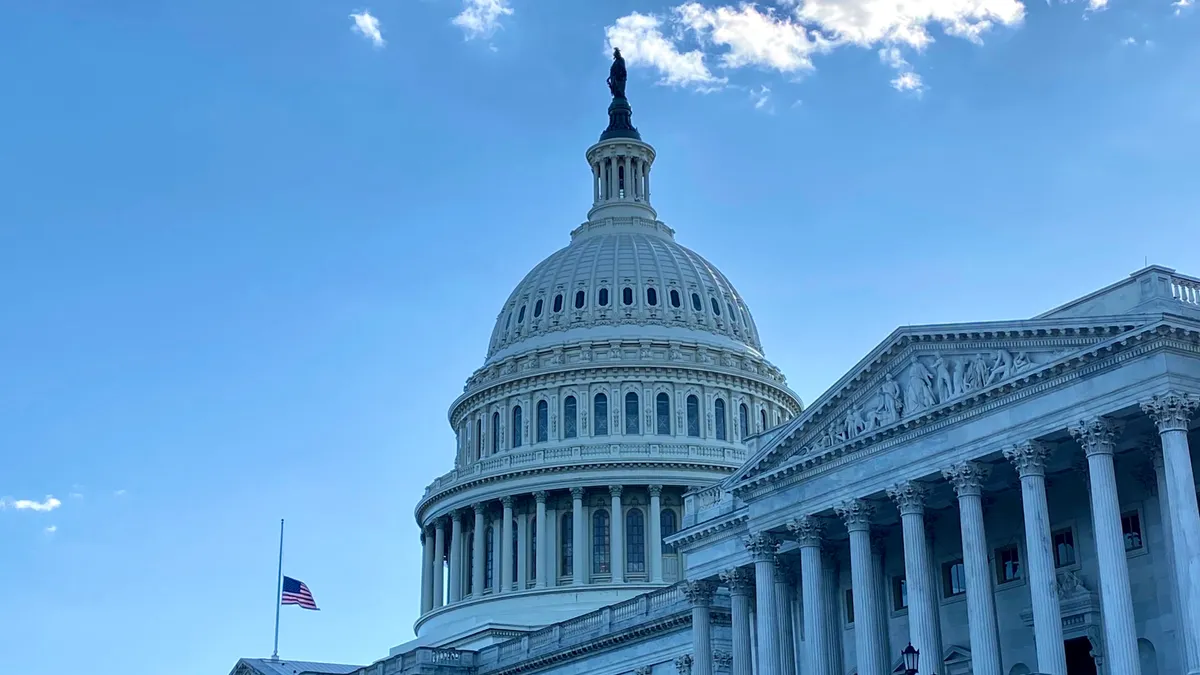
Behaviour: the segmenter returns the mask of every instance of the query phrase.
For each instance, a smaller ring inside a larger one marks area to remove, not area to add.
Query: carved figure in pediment
[[[864,428],[864,432],[873,430],[883,425],[881,421],[881,413],[880,409],[869,409],[863,412]]]
[[[892,423],[899,419],[902,405],[900,385],[895,381],[891,373],[887,373],[879,393],[880,405],[877,412],[880,423],[884,425]]]
[[[1058,574],[1056,581],[1056,587],[1059,598],[1062,599],[1089,593],[1089,589],[1084,584],[1081,578],[1076,573],[1069,571]]]
[[[982,388],[987,384],[991,373],[991,369],[987,363],[983,355],[978,354],[968,358],[963,367],[965,367],[963,393],[969,393]]]
[[[905,390],[904,407],[906,414],[912,414],[931,407],[936,404],[932,388],[934,377],[928,368],[918,360],[914,360],[913,364],[910,370],[907,385]]]
[[[940,356],[938,356],[934,363],[934,369],[936,381],[936,390],[938,401],[942,403],[946,403],[957,395],[954,385],[952,374],[953,363],[948,361]]]
[[[993,365],[987,381],[989,385],[993,383],[1003,381],[1016,374],[1017,370],[1015,366],[1015,361],[1013,355],[1007,350],[1001,349],[996,352]]]
[[[1018,352],[1014,360],[1015,373],[1019,373],[1029,369],[1037,365],[1029,356],[1027,352],[1022,351]]]
[[[860,434],[866,426],[861,414],[858,409],[852,407],[847,413],[843,421],[843,427],[842,432],[845,439],[848,440]]]
[[[835,444],[835,440],[831,430],[827,428],[823,432],[818,445],[823,448],[830,448]]]

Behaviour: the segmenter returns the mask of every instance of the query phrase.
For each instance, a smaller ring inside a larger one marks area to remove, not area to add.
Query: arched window
[[[529,554],[530,564],[530,575],[531,579],[536,580],[537,560],[537,523],[536,516],[531,516],[529,524],[530,540],[530,544],[531,548]]]
[[[633,291],[631,287],[625,287],[622,292],[622,303],[627,306],[632,305],[634,298]]]
[[[737,323],[737,314],[734,309],[733,305],[731,303],[727,303],[727,307],[731,323]]]
[[[639,412],[638,394],[631,392],[626,394],[625,399],[625,434],[640,435]]]
[[[608,306],[609,302],[609,290],[606,288],[600,288],[598,295],[598,302],[599,306]]]
[[[482,440],[483,432],[481,419],[476,421],[475,446],[475,460],[477,461],[481,459],[482,455]]]
[[[660,435],[670,435],[671,431],[670,426],[670,400],[668,394],[664,393],[659,393],[656,398],[656,433]]]
[[[512,447],[515,448],[521,447],[522,443],[522,407],[518,405],[513,408],[512,419]]]
[[[641,510],[634,508],[627,512],[625,518],[625,536],[626,572],[633,574],[644,574],[646,570],[646,548],[644,515]]]
[[[491,434],[491,451],[493,455],[498,453],[500,449],[500,439],[501,435],[500,430],[500,417],[498,412],[494,412],[492,417]]]
[[[543,308],[543,300],[539,298],[535,304],[534,317],[537,318],[541,316]]]
[[[524,321],[526,306],[522,305],[519,310],[518,315],[518,325]]]
[[[518,556],[519,550],[518,523],[514,518],[511,528],[512,530],[511,553],[511,568],[512,572],[511,576],[510,583],[514,583],[518,582]]]
[[[586,294],[582,289],[576,292],[575,298],[574,305],[576,309],[581,309],[585,306],[586,300]]]
[[[760,423],[761,421],[760,431],[764,431],[767,427],[767,413],[765,409],[760,409]]]
[[[561,312],[563,305],[563,298],[562,294],[557,294],[553,301],[553,311],[556,313]]]
[[[699,407],[699,400],[697,396],[693,395],[689,395],[686,400],[687,435],[693,437],[700,437]]]
[[[749,430],[749,415],[747,406],[744,404],[740,404],[739,409],[739,427],[740,439],[745,439],[750,435]]]
[[[592,520],[593,540],[592,552],[593,574],[610,574],[610,532],[609,513],[602,508],[593,512]]]
[[[721,314],[721,309],[719,304],[716,298],[710,296],[710,301],[713,312],[714,315],[719,317]]]
[[[494,563],[495,559],[494,530],[493,526],[488,526],[486,530],[485,539],[485,588],[490,588],[494,589]]]
[[[561,516],[560,523],[560,576],[572,576],[573,572],[573,513],[568,511]]]
[[[697,293],[692,293],[691,297],[693,310],[699,312],[703,310],[702,303],[700,297]]]
[[[658,303],[657,292],[655,288],[648,288],[646,292],[647,294],[647,304],[650,306],[657,306]]]
[[[670,292],[670,301],[671,305],[675,308],[679,308],[681,304],[680,294],[677,290],[673,289]]]
[[[715,431],[717,440],[727,440],[725,410],[725,403],[723,399],[717,398],[714,403],[714,411]]]
[[[537,442],[546,442],[548,439],[548,403],[544,400],[540,400],[537,405],[536,411],[537,434],[536,438]]]
[[[676,533],[677,529],[676,513],[673,509],[665,508],[660,512],[660,528],[661,534],[665,541],[661,543],[662,549],[662,553],[667,554],[674,553],[674,549],[665,543],[666,538]]]
[[[564,399],[563,413],[564,438],[573,438],[577,437],[577,401],[575,396],[569,396]]]
[[[597,436],[604,436],[608,434],[608,405],[607,396],[603,393],[597,393],[594,398],[593,423],[593,433]]]

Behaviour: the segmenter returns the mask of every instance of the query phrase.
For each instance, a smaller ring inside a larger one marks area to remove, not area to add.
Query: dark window
[[[483,436],[482,421],[477,419],[475,438],[475,459],[477,460],[481,459],[482,453],[482,438]]]
[[[710,298],[711,307],[715,316],[721,316],[721,310],[718,301],[714,298]]]
[[[577,437],[577,399],[573,396],[569,396],[564,399],[563,414],[564,438],[573,438]]]
[[[714,411],[716,436],[717,440],[727,441],[725,411],[725,403],[723,399],[717,398],[714,404]]]
[[[845,602],[846,624],[853,624],[855,620],[854,614],[853,593],[852,589],[846,589],[844,594],[845,598]]]
[[[625,434],[640,434],[639,413],[639,403],[637,393],[630,392],[625,395]]]
[[[572,512],[567,512],[561,517],[560,526],[560,575],[565,576],[572,576],[573,572],[573,516]]]
[[[537,535],[536,516],[532,516],[529,523],[530,539],[530,550],[529,555],[530,559],[529,568],[531,578],[536,580],[537,560]]]
[[[660,526],[661,534],[664,539],[662,546],[662,554],[671,554],[675,552],[672,547],[665,543],[666,538],[677,532],[677,524],[675,511],[671,509],[663,509],[660,514]]]
[[[633,574],[644,574],[646,570],[646,548],[644,515],[641,510],[634,508],[627,512],[625,518],[625,538],[626,572]]]
[[[629,287],[625,287],[622,291],[622,303],[627,306],[632,305],[634,300],[633,290]]]
[[[599,306],[608,306],[609,302],[609,292],[607,288],[603,288],[599,290],[598,297],[598,302]]]
[[[692,306],[694,311],[698,312],[702,311],[702,303],[700,297],[697,293],[692,293],[691,297],[692,301]]]
[[[665,393],[659,393],[656,398],[656,433],[660,435],[670,435],[670,403],[669,396]]]
[[[965,567],[962,560],[956,560],[942,564],[943,590],[944,597],[949,598],[964,594],[966,593]]]
[[[543,307],[543,300],[539,298],[535,304],[534,315],[535,319],[536,318],[541,316]]]
[[[693,437],[700,437],[699,407],[699,401],[697,396],[693,395],[689,395],[686,400],[687,435]]]
[[[518,320],[517,318],[518,323],[522,323],[524,319],[525,315],[526,306],[522,305],[519,310],[518,315]]]
[[[500,429],[500,417],[498,411],[492,415],[492,427],[491,431],[492,441],[492,454],[497,454],[500,449],[500,440],[501,436]]]
[[[543,400],[538,402],[536,410],[537,435],[536,438],[537,442],[546,442],[548,439],[548,406],[547,401]]]
[[[577,309],[581,309],[585,306],[586,300],[586,293],[581,290],[576,292],[575,296],[574,307]]]
[[[553,304],[553,310],[555,313],[560,312],[563,308],[563,297],[561,294],[557,294],[554,299]]]
[[[743,440],[749,436],[748,407],[744,404],[739,405],[739,429],[740,435]]]
[[[671,305],[675,308],[679,308],[681,304],[680,294],[677,290],[673,289],[670,292],[670,301]]]
[[[736,323],[737,319],[737,315],[731,303],[727,303],[727,307],[731,323]]]
[[[609,524],[609,516],[606,510],[601,509],[594,512],[592,517],[593,541],[592,561],[594,574],[605,574],[610,573]]]
[[[1055,531],[1052,535],[1052,539],[1054,547],[1055,568],[1060,568],[1070,566],[1076,564],[1076,553],[1073,538],[1073,531],[1069,528]]]
[[[760,409],[760,427],[759,431],[764,431],[767,427],[767,413],[765,409]]]
[[[1001,584],[1019,579],[1022,575],[1022,571],[1021,566],[1018,547],[1016,545],[1012,545],[995,550],[995,555],[997,571],[997,581]]]
[[[1125,547],[1126,551],[1140,550],[1143,546],[1143,539],[1139,515],[1137,511],[1132,511],[1122,514],[1121,518]]]
[[[608,434],[608,408],[607,395],[600,393],[595,395],[594,400],[593,423],[593,431],[595,436],[603,436]]]
[[[493,588],[494,584],[494,561],[495,557],[494,542],[494,528],[490,526],[486,528],[485,541],[485,588]]]
[[[521,447],[522,443],[522,408],[516,405],[513,410],[512,429],[512,447],[515,448]]]
[[[908,600],[906,580],[904,576],[893,576],[892,581],[893,611],[900,611],[908,607]]]
[[[657,293],[656,289],[652,288],[647,288],[647,304],[650,306],[657,306],[658,302]]]

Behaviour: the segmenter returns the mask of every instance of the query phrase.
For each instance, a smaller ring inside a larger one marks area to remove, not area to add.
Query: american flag
[[[299,605],[301,608],[309,610],[319,610],[310,591],[304,583],[291,577],[283,576],[281,604],[287,605],[290,604]]]

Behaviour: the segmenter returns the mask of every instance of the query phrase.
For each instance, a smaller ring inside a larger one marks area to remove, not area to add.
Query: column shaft
[[[937,620],[934,604],[936,600],[936,582],[931,583],[930,568],[924,521],[924,490],[917,484],[910,482],[888,488],[888,493],[899,507],[902,521],[905,567],[905,579],[907,587],[910,642],[920,653],[920,675],[929,675],[939,670],[941,655],[937,652],[935,634]],[[856,592],[859,586],[856,582]]]
[[[513,497],[508,497],[502,498],[503,510],[501,529],[501,544],[499,550],[501,558],[500,565],[501,574],[496,585],[498,592],[508,592],[512,590],[513,560]]]
[[[826,653],[828,657],[827,675],[842,675],[844,655],[843,640],[843,631],[841,617],[842,596],[840,588],[840,564],[838,558],[830,552],[824,550],[822,554],[825,595],[822,600],[824,609]]]
[[[492,592],[499,593],[501,584],[502,574],[502,563],[503,557],[501,553],[502,548],[501,544],[502,540],[502,525],[498,518],[494,522],[492,530],[492,546],[493,556],[492,573],[493,577]]]
[[[743,568],[734,568],[722,574],[722,579],[730,589],[731,607],[732,675],[753,675],[753,659],[751,626],[750,621],[751,597],[754,591],[753,575]]]
[[[958,496],[968,612],[968,630],[970,638],[972,671],[974,675],[1002,675],[995,604],[983,516],[982,485],[990,473],[990,469],[983,465],[967,462],[952,467],[943,471],[943,475],[951,482]]]
[[[435,542],[433,533],[429,530],[425,530],[423,537],[421,612],[423,614],[431,610],[433,606],[433,575]]]
[[[459,602],[462,597],[462,577],[463,565],[462,560],[463,542],[462,513],[456,510],[452,515],[452,529],[450,547],[449,576],[448,584],[449,588],[449,602]]]
[[[482,597],[485,588],[486,538],[485,505],[477,502],[474,506],[474,520],[472,574],[472,595],[476,598]]]
[[[801,672],[805,675],[841,675],[832,671],[829,644],[825,634],[829,620],[826,605],[825,573],[823,566],[821,547],[823,530],[820,521],[810,516],[803,516],[789,523],[788,529],[795,537],[800,547],[801,571],[800,575],[802,586],[801,598],[805,652]]]
[[[1173,614],[1176,618],[1176,638],[1183,663],[1188,673],[1200,672],[1200,661],[1197,657],[1197,650],[1194,638],[1187,626],[1188,621],[1182,610],[1178,566],[1175,555],[1174,534],[1180,527],[1179,517],[1171,505],[1165,469],[1164,457],[1160,447],[1156,442],[1151,449],[1160,516],[1163,525],[1165,545],[1168,561],[1168,570],[1170,577],[1170,598]]]
[[[757,642],[758,675],[782,675],[782,660],[779,645],[779,629],[777,625],[778,613],[775,600],[775,554],[779,547],[779,541],[768,533],[757,533],[747,538],[745,545],[750,552],[755,566],[755,591],[756,603],[755,614],[757,622],[756,632]]]
[[[796,675],[792,612],[793,581],[791,572],[777,555],[776,560],[774,592],[777,616],[776,621],[778,632],[778,648],[780,652],[781,675]]]
[[[693,656],[692,675],[713,675],[713,660],[711,636],[711,603],[715,590],[715,585],[708,580],[687,581],[683,591],[692,605],[692,632]]]
[[[444,563],[445,547],[445,529],[444,520],[438,519],[435,529],[433,579],[433,608],[443,607],[444,601],[444,575],[445,567]]]
[[[583,498],[583,488],[571,488],[573,503],[572,519],[573,527],[573,561],[572,581],[573,585],[585,585],[588,580],[587,564],[589,557],[586,546],[586,522],[584,517]]]
[[[622,486],[616,485],[609,487],[611,500],[610,541],[611,562],[610,566],[612,583],[623,583],[624,579],[625,563],[622,504],[621,500]]]
[[[535,555],[535,568],[536,588],[547,587],[551,566],[549,562],[548,533],[549,529],[547,521],[546,504],[546,494],[543,490],[535,493],[536,502]]]
[[[661,500],[662,485],[651,485],[649,489],[650,493],[650,510],[648,527],[650,535],[650,542],[651,550],[649,551],[650,579],[652,583],[661,583],[663,579],[663,536],[661,530],[661,515],[662,511]]]
[[[879,662],[879,636],[874,632],[871,618],[878,610],[877,584],[873,577],[869,520],[873,510],[870,505],[861,500],[852,500],[836,507],[849,529],[854,614],[855,620],[855,649],[858,675],[885,675],[887,668],[885,664]]]

